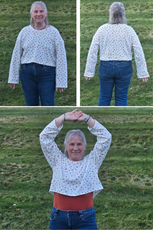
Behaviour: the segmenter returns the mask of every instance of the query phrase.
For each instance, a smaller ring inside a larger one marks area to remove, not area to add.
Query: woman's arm
[[[97,169],[99,169],[109,150],[112,138],[112,136],[108,130],[101,124],[97,121],[95,119],[95,124],[93,128],[88,128],[91,133],[97,137],[97,141],[94,146],[93,150],[91,151],[89,155],[90,155],[90,159],[95,162]]]
[[[87,58],[86,66],[84,75],[86,80],[90,80],[91,77],[94,77],[95,73],[95,69],[97,61],[97,56],[99,48],[99,45],[100,41],[99,43],[100,38],[98,37],[100,37],[99,30],[97,30],[97,31],[93,37],[90,47]]]
[[[19,73],[21,57],[22,53],[21,40],[21,32],[20,32],[17,38],[15,46],[13,52],[10,65],[9,76],[8,81],[10,88],[15,89],[15,84],[19,84]]]
[[[147,70],[147,67],[144,54],[140,41],[138,36],[132,27],[131,31],[132,29],[132,40],[133,44],[132,44],[133,46],[135,59],[137,70],[137,72],[138,78],[142,78],[143,83],[144,82],[147,82],[149,77],[149,74]]]
[[[98,170],[106,156],[110,146],[112,138],[112,136],[106,128],[96,120],[91,117],[88,115],[84,113],[82,113],[82,115],[78,120],[78,121],[83,122],[85,122],[88,126],[89,131],[94,135],[97,136],[97,141],[95,145],[93,150],[90,152],[89,156],[93,163],[94,161],[97,168],[98,168]]]
[[[45,157],[51,167],[55,167],[54,166],[58,161],[59,158],[60,160],[61,154],[62,154],[54,140],[62,128],[62,126],[57,127],[55,120],[55,118],[53,121],[46,126],[40,134],[39,136],[40,140],[40,144]]]
[[[40,142],[43,153],[48,162],[51,167],[54,167],[55,163],[56,165],[59,159],[60,161],[62,154],[62,153],[59,149],[56,143],[55,144],[55,139],[58,134],[62,128],[65,121],[74,122],[78,120],[78,118],[82,116],[82,112],[75,109],[74,111],[65,113],[60,116],[56,118],[44,128],[44,129],[40,134]]]
[[[62,92],[62,91],[64,91],[59,89],[63,89],[67,88],[67,61],[66,52],[65,48],[64,41],[61,36],[59,32],[57,32],[56,37],[56,90]]]
[[[88,126],[89,131],[94,135],[97,137],[97,141],[95,145],[93,150],[90,152],[89,156],[92,162],[95,162],[96,168],[97,166],[98,170],[106,156],[110,146],[111,142],[112,136],[106,128],[96,120],[91,117],[88,115],[84,113],[82,113],[82,115],[78,120],[78,121],[83,122],[85,122]]]

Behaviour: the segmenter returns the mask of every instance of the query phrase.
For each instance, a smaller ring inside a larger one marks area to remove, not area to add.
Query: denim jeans
[[[57,230],[64,229],[62,230],[70,229],[74,229],[81,230],[79,229],[97,230],[96,217],[95,211],[94,208],[87,209],[82,211],[65,211],[59,210],[54,207],[53,208],[51,212],[49,227],[49,230]]]
[[[43,106],[53,106],[55,105],[54,101],[55,87],[55,78],[56,76],[55,67],[48,66],[32,63],[28,64],[21,64],[20,79],[21,79],[22,87],[24,93],[25,101],[26,106],[39,106],[39,99],[40,97],[42,107]]]
[[[133,72],[132,63],[132,61],[100,61],[99,71],[100,89],[100,94],[98,106],[109,106],[111,102],[112,94],[114,86],[115,86],[115,106],[127,106],[128,90]]]

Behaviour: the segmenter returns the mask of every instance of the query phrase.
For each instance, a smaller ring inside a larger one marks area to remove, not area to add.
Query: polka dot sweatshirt
[[[84,76],[90,77],[94,77],[95,72],[95,68],[97,61],[97,55],[100,48],[100,54],[99,52],[100,60],[103,61],[114,61],[112,60],[121,61],[128,61],[132,60],[132,48],[133,46],[138,78],[144,78],[149,77],[149,75],[147,71],[147,68],[144,55],[143,50],[138,37],[136,33],[133,28],[125,24],[104,24],[98,29],[93,38],[92,41],[89,51],[87,59],[86,67],[85,71]]]
[[[55,27],[51,26],[46,29],[42,30],[38,30],[34,29],[31,25],[24,27],[19,34],[17,38],[16,43],[14,48],[10,65],[10,67],[8,83],[12,83],[17,84],[19,83],[19,74],[20,64],[32,63],[33,62],[44,65],[57,67],[56,68],[56,87],[61,88],[67,88],[67,64],[66,53],[63,39],[58,31]]]
[[[72,161],[63,154],[59,149],[54,140],[62,128],[63,126],[57,128],[55,121],[54,119],[40,134],[40,141],[42,150],[49,164],[53,171],[53,175],[51,183],[49,192],[52,194],[57,193],[69,196],[77,196],[93,192],[93,198],[103,189],[103,187],[98,177],[98,171],[109,149],[111,141],[111,135],[104,126],[95,120],[95,124],[93,128],[88,128],[91,133],[97,137],[97,141],[95,145],[93,150],[88,154],[80,161]]]

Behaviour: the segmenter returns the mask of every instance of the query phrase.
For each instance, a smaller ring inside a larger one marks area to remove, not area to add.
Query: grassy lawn
[[[105,126],[111,132],[113,137],[111,146],[107,156],[99,172],[99,176],[104,188],[102,192],[94,198],[94,204],[97,214],[97,222],[99,230],[122,229],[120,230],[135,229],[153,229],[153,203],[152,199],[153,195],[153,159],[152,155],[153,149],[153,129],[152,125],[153,119],[153,108],[148,107],[144,108],[130,107],[124,108],[110,107],[108,108],[82,107],[81,110],[91,115]],[[53,200],[53,196],[48,193],[52,172],[41,150],[39,142],[39,134],[42,130],[51,120],[65,112],[74,109],[69,107],[43,108],[27,108],[25,107],[11,108],[0,107],[0,147],[1,151],[0,158],[0,219],[0,229],[48,229],[49,218]],[[64,127],[56,139],[58,145],[62,151],[65,134],[68,130],[79,128],[84,132],[87,138],[87,154],[93,148],[96,138],[91,135],[84,123],[79,124],[65,123]]]
[[[12,53],[15,43],[17,37],[21,29],[26,26],[30,24],[30,10],[31,4],[35,1],[29,0],[25,1],[13,0],[0,0],[0,22],[1,20],[0,29],[0,86],[0,106],[25,106],[24,99],[21,84],[17,85],[15,90],[10,89],[7,82],[8,80],[9,67]],[[76,1],[74,0],[68,1],[70,0],[46,0],[45,3],[47,6],[48,12],[48,16],[50,24],[57,28],[61,34],[64,40],[67,54],[68,66],[68,88],[63,93],[55,92],[55,105],[62,106],[70,105],[75,107],[76,103]]]
[[[80,21],[81,25],[81,30],[80,34],[81,38],[80,44],[81,48],[80,53],[81,59],[80,63],[81,67],[80,66],[81,86],[81,98],[80,102],[81,106],[97,106],[99,98],[100,90],[99,79],[98,75],[99,57],[98,58],[96,69],[96,73],[94,77],[91,81],[85,81],[84,77],[84,73],[88,51],[91,43],[92,38],[95,33],[100,26],[108,22],[109,14],[109,8],[113,1],[111,0],[97,0],[95,1],[81,0],[81,17]],[[152,0],[134,0],[136,1],[128,0],[123,0],[122,3],[124,4],[126,12],[126,16],[128,20],[128,25],[132,26],[138,35],[144,51],[148,69],[149,74],[152,77],[153,73],[153,69],[152,65],[153,61],[153,48],[152,44],[153,38],[153,4]],[[133,68],[134,70],[129,90],[128,106],[153,106],[153,97],[152,86],[153,82],[152,78],[147,82],[147,84],[142,82],[142,80],[137,78],[135,61],[133,56]],[[114,105],[114,96],[112,96],[112,105]]]

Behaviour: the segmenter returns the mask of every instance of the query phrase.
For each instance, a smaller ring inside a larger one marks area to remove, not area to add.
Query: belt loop
[[[56,213],[57,213],[59,209],[58,209],[54,207],[53,208],[55,212]]]

